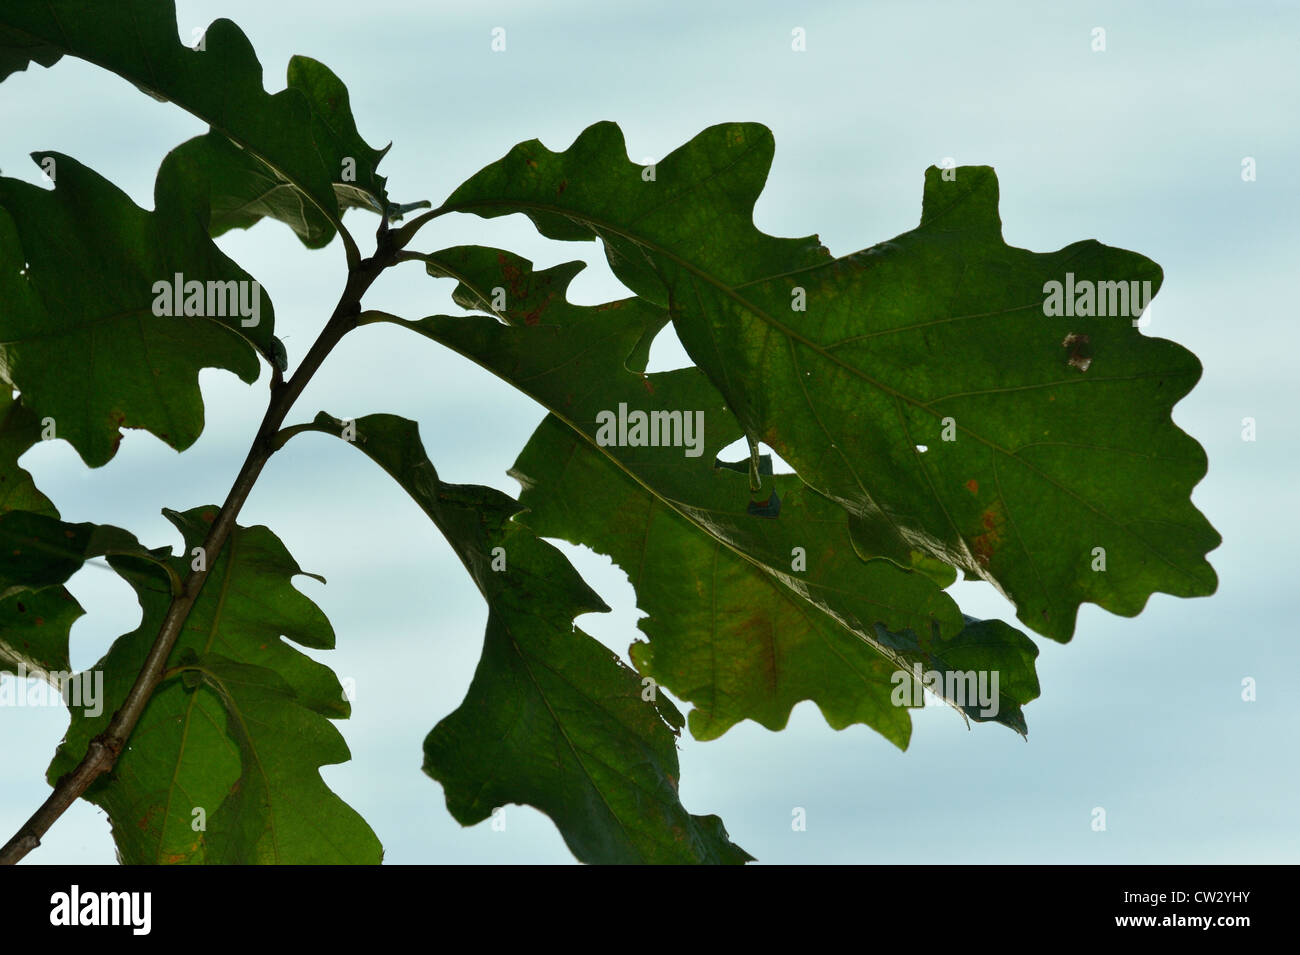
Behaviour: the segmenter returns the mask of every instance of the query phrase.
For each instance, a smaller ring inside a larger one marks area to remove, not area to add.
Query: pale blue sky
[[[1148,255],[1166,272],[1147,333],[1177,340],[1201,357],[1206,374],[1173,417],[1207,448],[1211,468],[1192,498],[1225,538],[1210,558],[1221,578],[1217,596],[1189,601],[1158,595],[1132,620],[1085,605],[1071,645],[1039,641],[1042,697],[1028,706],[1029,742],[996,725],[966,726],[945,708],[921,712],[906,754],[863,726],[832,732],[810,702],[777,734],[747,722],[707,744],[683,736],[681,794],[691,812],[721,814],[734,840],[765,862],[1297,862],[1296,684],[1300,660],[1291,608],[1298,354],[1292,283],[1299,257],[1300,4],[1279,2],[1007,3],[438,3],[180,2],[181,33],[227,15],[249,34],[276,91],[290,55],[304,52],[330,65],[348,84],[361,131],[374,146],[395,142],[382,167],[395,200],[439,199],[517,141],[537,137],[558,150],[595,120],[619,121],[634,159],[660,157],[716,121],[761,121],[776,132],[777,157],[755,221],[774,235],[818,234],[836,255],[866,247],[916,226],[924,168],[946,157],[997,168],[1007,242],[1043,252],[1089,237]],[[530,808],[509,807],[505,832],[458,826],[445,811],[441,787],[420,773],[423,736],[461,701],[478,658],[487,611],[454,555],[404,494],[360,455],[321,436],[303,436],[270,464],[241,521],[270,525],[304,566],[330,582],[299,581],[329,615],[339,636],[337,651],[313,654],[358,683],[353,719],[340,723],[354,760],[325,770],[326,780],[376,828],[391,862],[571,862],[551,822]],[[399,329],[374,326],[351,335],[302,397],[295,418],[389,412],[415,418],[443,478],[519,491],[506,473],[543,411],[477,367]],[[197,445],[181,457],[147,434],[130,431],[113,463],[91,473],[62,441],[39,446],[22,460],[68,520],[119,523],[152,545],[180,542],[158,510],[221,502],[262,411],[266,389],[213,370],[202,375],[209,425]],[[100,171],[148,208],[160,158],[202,125],[86,64],[70,61],[15,76],[0,86],[0,170],[36,182],[30,150],[59,149]],[[270,292],[292,363],[301,356],[338,296],[341,249],[307,253],[286,228],[270,222],[220,241]],[[6,837],[46,795],[43,772],[68,720],[62,709],[0,711],[0,829]],[[140,616],[130,592],[110,573],[89,567],[70,586],[90,613],[73,628],[73,665],[88,666]],[[475,242],[507,246],[545,266],[589,254],[591,247],[544,242],[519,216],[490,222],[452,215],[426,229],[420,248]],[[583,627],[625,656],[638,614],[627,578],[601,557],[565,548],[615,613],[582,618]],[[59,821],[31,862],[111,862],[114,854],[104,815],[84,802]],[[451,310],[450,287],[410,265],[384,278],[367,303],[410,317]],[[954,592],[966,613],[1015,620],[1012,608],[987,585],[960,583]],[[575,282],[575,297],[594,304],[622,294],[601,261]],[[652,369],[684,363],[671,335],[656,343]],[[357,212],[347,220],[367,242],[375,223]],[[1241,680],[1258,680],[1258,702],[1241,702]],[[506,27],[507,51],[490,52],[494,26]],[[1258,441],[1240,440],[1244,416],[1257,419]],[[1259,180],[1242,182],[1241,160],[1255,157]],[[806,29],[807,52],[790,50],[792,28]],[[1106,808],[1108,831],[1091,831],[1094,806]],[[793,808],[807,810],[807,831],[791,831]],[[1093,27],[1106,29],[1106,52],[1091,51]]]

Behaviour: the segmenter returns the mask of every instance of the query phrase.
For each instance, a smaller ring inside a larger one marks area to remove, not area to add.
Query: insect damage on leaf
[[[1077,368],[1082,372],[1086,372],[1092,363],[1093,358],[1090,338],[1087,334],[1068,333],[1062,343],[1062,347],[1070,349],[1067,365]]]

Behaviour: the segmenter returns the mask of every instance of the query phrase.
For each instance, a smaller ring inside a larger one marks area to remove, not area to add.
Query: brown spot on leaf
[[[987,567],[1000,546],[1003,538],[1002,527],[1005,522],[1005,512],[1000,499],[995,501],[981,513],[980,520],[983,531],[972,539],[971,544],[972,551],[978,563],[983,567]]]
[[[966,488],[972,495],[978,495],[979,486],[977,480],[973,478],[964,483]]]
[[[649,377],[643,375],[643,383],[648,393],[654,395],[654,387],[652,382]]]
[[[527,289],[523,274],[519,268],[511,263],[504,254],[498,253],[497,259],[504,278],[508,286],[510,296],[512,300],[526,297]]]
[[[567,187],[567,179],[562,179],[559,184],[557,190],[557,195],[561,195]]]

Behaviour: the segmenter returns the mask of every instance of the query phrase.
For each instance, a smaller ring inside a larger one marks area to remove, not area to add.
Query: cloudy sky
[[[1298,336],[1292,282],[1299,257],[1300,6],[1290,2],[1002,3],[921,2],[495,3],[218,0],[177,4],[182,36],[222,15],[240,23],[261,56],[268,90],[280,90],[288,57],[301,52],[325,62],[346,81],[361,131],[373,145],[395,144],[382,166],[395,200],[440,199],[516,142],[536,137],[557,150],[598,119],[620,123],[633,158],[660,157],[717,121],[761,121],[776,133],[776,160],[754,218],[769,234],[819,236],[837,256],[875,244],[917,225],[924,169],[945,158],[997,168],[1006,241],[1043,252],[1089,237],[1150,256],[1166,273],[1147,333],[1177,340],[1202,358],[1204,378],[1173,415],[1207,450],[1211,466],[1192,498],[1225,538],[1210,558],[1221,580],[1215,597],[1185,601],[1158,594],[1135,619],[1084,606],[1071,645],[1039,641],[1042,697],[1028,706],[1029,741],[998,725],[966,726],[944,707],[921,712],[906,754],[861,725],[836,733],[806,701],[779,734],[746,722],[708,744],[682,737],[681,798],[692,812],[721,814],[734,840],[764,862],[1297,862],[1296,682],[1300,664],[1288,553],[1293,555]],[[323,775],[378,831],[390,862],[568,862],[572,858],[549,820],[530,808],[510,807],[505,831],[459,827],[446,812],[441,787],[420,772],[423,736],[461,701],[478,658],[487,610],[453,553],[406,495],[362,456],[323,436],[298,437],[268,467],[240,521],[270,525],[305,568],[330,582],[298,581],[334,622],[339,649],[314,655],[357,684],[353,719],[340,724],[354,758]],[[398,328],[370,326],[350,336],[308,387],[294,418],[388,412],[415,418],[443,479],[519,491],[505,473],[544,412],[468,362]],[[124,525],[151,545],[181,542],[159,511],[221,502],[264,408],[266,377],[250,388],[223,371],[202,375],[208,425],[202,439],[181,457],[145,432],[130,432],[110,465],[89,472],[66,442],[43,443],[22,459],[67,519]],[[159,160],[202,124],[97,69],[72,60],[14,76],[0,86],[0,170],[37,183],[30,150],[61,150],[102,173],[148,209]],[[292,363],[301,357],[337,299],[343,256],[339,243],[311,254],[279,223],[219,240],[270,292]],[[0,829],[9,835],[47,794],[43,771],[68,722],[61,708],[0,711]],[[89,614],[73,628],[73,666],[90,666],[140,615],[130,591],[107,570],[88,566],[70,584]],[[544,267],[588,254],[591,247],[546,242],[523,220],[446,216],[424,230],[419,249],[475,242],[512,248]],[[616,612],[582,618],[582,627],[624,655],[639,616],[628,580],[603,557],[561,545]],[[115,856],[104,814],[82,802],[51,830],[31,862],[111,862]],[[366,303],[409,317],[451,311],[450,287],[410,264],[385,276]],[[985,583],[959,583],[954,592],[966,613],[1015,621],[1012,607]],[[574,282],[573,297],[591,304],[625,295],[599,260]],[[687,363],[670,330],[653,348],[652,371]],[[347,222],[365,239],[375,223],[353,212]],[[491,51],[492,28],[506,29],[506,51]],[[1106,809],[1107,831],[1092,831],[1093,808]],[[1244,417],[1256,419],[1257,441],[1242,441]],[[1242,701],[1244,678],[1257,681],[1258,700]],[[791,50],[793,29],[806,31],[806,51]],[[1254,158],[1257,180],[1242,181],[1244,158]],[[794,809],[806,810],[806,831],[791,829]]]

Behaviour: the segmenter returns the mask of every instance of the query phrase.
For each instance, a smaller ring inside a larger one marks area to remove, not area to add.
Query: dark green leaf
[[[564,291],[581,264],[572,263],[535,273],[528,261],[498,250],[473,247],[447,250],[430,257],[430,271],[462,280],[454,296],[463,306],[487,308],[497,288],[506,292],[502,320],[437,316],[403,324],[463,353],[539,400],[572,430],[574,440],[545,424],[514,469],[532,513],[522,519],[540,533],[582,543],[611,556],[630,575],[647,618],[640,623],[652,642],[633,651],[638,666],[698,708],[690,715],[693,734],[710,739],[746,717],[778,730],[797,701],[813,698],[834,727],[865,721],[901,746],[908,740],[908,715],[890,702],[893,673],[952,669],[948,652],[988,644],[990,633],[1005,643],[973,669],[1015,668],[1000,677],[997,720],[1025,732],[1020,705],[1037,696],[1033,643],[1009,626],[972,637],[958,608],[933,580],[886,560],[858,560],[844,510],[792,477],[766,478],[761,492],[752,494],[747,472],[713,465],[718,452],[743,434],[716,391],[695,368],[643,376],[645,341],[665,321],[662,311],[638,298],[588,308],[568,303]],[[622,407],[670,416],[702,415],[695,447],[601,445],[599,415]],[[750,508],[776,491],[782,503],[777,519],[754,516]],[[914,555],[901,549],[892,555],[902,565],[913,563]],[[962,707],[977,719],[984,707]]]
[[[53,674],[68,674],[71,670],[69,655],[69,632],[74,622],[85,612],[64,586],[53,586],[34,591],[19,592],[0,600],[0,672],[24,673],[30,676],[51,679]]]
[[[57,517],[58,513],[51,501],[37,489],[29,473],[18,466],[18,459],[41,439],[41,422],[23,403],[13,397],[11,388],[3,387],[7,383],[0,377],[0,514],[13,510],[22,510]]]
[[[35,590],[23,587],[0,600],[0,670],[46,677],[70,671],[68,638],[71,626],[83,613],[82,608],[60,583]],[[0,517],[16,511],[24,511],[56,520],[59,514],[48,498],[37,489],[30,475],[18,465],[18,459],[41,438],[40,421],[18,400],[14,399],[8,384],[0,380]],[[0,587],[12,586],[13,582],[0,581]]]
[[[490,607],[483,654],[464,703],[431,732],[425,742],[425,771],[444,785],[449,810],[464,826],[480,822],[508,802],[532,804],[553,819],[571,850],[581,861],[597,863],[740,863],[752,858],[729,841],[719,817],[690,815],[678,800],[676,736],[683,721],[677,709],[609,651],[573,625],[575,615],[608,609],[559,552],[513,519],[521,507],[509,497],[491,488],[443,484],[425,455],[414,422],[388,415],[373,415],[355,420],[355,445],[393,476],[437,525],[471,573]],[[322,414],[315,421],[318,430],[341,435],[342,424]]]
[[[90,558],[108,556],[128,556],[150,561],[160,569],[168,569],[165,550],[148,550],[127,531],[108,525],[66,523],[45,514],[22,511],[10,511],[0,515],[0,599],[16,593],[36,590],[65,583]],[[182,574],[172,574],[169,587],[178,588]]]
[[[156,212],[142,210],[112,184],[68,157],[49,152],[55,164],[57,186],[52,192],[17,180],[0,177],[0,367],[35,416],[53,418],[57,437],[67,439],[90,466],[100,466],[114,455],[123,427],[147,429],[179,451],[191,446],[203,428],[203,410],[197,375],[204,366],[228,369],[250,383],[259,375],[258,353],[271,355],[274,319],[269,297],[252,278],[218,249],[208,236],[202,206],[181,166],[164,165],[156,184]],[[202,283],[203,292],[192,301],[200,315],[176,314],[174,287],[179,274],[182,293],[190,282]]]
[[[289,65],[289,87],[271,96],[263,87],[262,68],[246,36],[231,20],[214,20],[203,36],[202,50],[191,49],[179,41],[174,4],[157,0],[116,0],[111,6],[89,0],[51,0],[38,4],[10,4],[0,11],[0,80],[32,59],[48,66],[64,54],[80,58],[119,75],[154,96],[177,104],[253,155],[266,166],[274,180],[288,182],[335,227],[341,226],[341,208],[358,204],[380,211],[388,208],[384,180],[374,170],[384,152],[371,149],[357,133],[344,87],[326,67],[305,57],[295,57]],[[311,213],[285,218],[310,246],[320,224]],[[266,215],[286,208],[282,199],[265,203]]]
[[[373,172],[388,149],[374,150],[360,136],[351,112],[349,94],[341,80],[325,65],[311,58],[299,55],[290,59],[288,70],[288,86],[303,94],[312,109],[312,140],[320,150],[326,165],[338,170],[332,184],[341,209],[361,208],[383,215],[387,214],[388,203],[383,179]],[[407,204],[408,210],[428,203]]]
[[[1087,240],[1044,255],[1010,247],[1002,240],[996,177],[988,167],[959,167],[951,181],[928,169],[921,227],[864,251],[837,260],[814,238],[774,238],[755,229],[752,209],[767,177],[774,146],[769,130],[753,123],[713,126],[658,163],[650,180],[629,160],[619,128],[606,122],[589,128],[562,154],[530,140],[470,179],[449,197],[447,208],[490,216],[524,212],[544,235],[560,239],[603,239],[613,272],[639,295],[668,306],[683,345],[725,398],[751,441],[771,445],[807,482],[854,513],[879,554],[909,548],[989,580],[1011,599],[1025,624],[1056,640],[1070,639],[1080,603],[1088,600],[1121,615],[1137,614],[1153,591],[1191,597],[1213,593],[1217,578],[1204,556],[1221,539],[1188,498],[1207,467],[1201,446],[1171,423],[1170,410],[1200,376],[1200,363],[1183,347],[1141,334],[1128,315],[1069,319],[1044,314],[1047,282],[1148,282],[1153,295],[1162,281],[1159,267],[1145,257]],[[1106,571],[1093,570],[1099,547],[1105,551]]]
[[[153,563],[161,569],[165,564],[163,552],[148,551],[129,532],[107,525],[70,524],[59,521],[53,507],[32,488],[24,496],[40,507],[38,511],[7,510],[0,513],[0,669],[44,678],[50,682],[71,671],[68,642],[71,625],[85,612],[63,585],[88,559],[110,555],[128,555]],[[21,409],[15,403],[5,424],[19,423],[17,435],[23,434]],[[167,585],[180,584],[178,578]],[[0,460],[0,473],[6,470]]]
[[[221,133],[210,132],[181,144],[164,158],[164,166],[171,164],[192,184],[197,208],[207,207],[209,218],[209,234],[215,237],[237,228],[249,228],[266,216],[281,221],[290,226],[308,248],[320,248],[328,245],[335,235],[334,225],[317,207],[305,201],[300,191],[254,154],[237,146]]]

